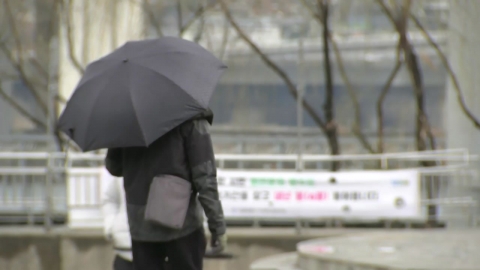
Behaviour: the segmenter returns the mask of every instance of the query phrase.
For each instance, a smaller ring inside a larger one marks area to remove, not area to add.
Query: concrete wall
[[[112,269],[114,254],[111,245],[104,240],[101,231],[90,230],[86,231],[59,230],[46,234],[40,229],[24,229],[12,228],[10,229],[0,229],[0,270],[101,270]],[[271,255],[296,250],[296,244],[307,239],[321,237],[342,235],[348,232],[340,229],[329,230],[327,229],[311,231],[302,235],[296,235],[293,229],[238,229],[229,231],[229,251],[237,256],[233,260],[206,260],[204,270],[226,270],[249,269],[250,264],[257,259]]]

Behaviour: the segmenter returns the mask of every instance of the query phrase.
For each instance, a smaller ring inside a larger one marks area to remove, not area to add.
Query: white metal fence
[[[102,171],[104,154],[54,153],[33,152],[29,153],[5,153],[0,153],[0,221],[25,223],[44,222],[47,227],[54,221],[61,221],[66,218],[72,227],[98,226],[101,221],[100,209],[102,184],[100,180]],[[318,155],[216,155],[217,164],[220,169],[239,170],[289,171],[296,170],[311,171],[328,170],[332,161],[340,162],[343,170],[381,170],[418,168],[421,175],[421,200],[427,212],[441,220],[455,222],[470,226],[476,224],[478,210],[475,189],[480,186],[478,174],[473,162],[477,159],[469,154],[466,149],[418,152],[369,155],[342,155],[338,156]],[[421,162],[429,162],[430,167],[423,167]],[[262,222],[258,219],[251,222]]]

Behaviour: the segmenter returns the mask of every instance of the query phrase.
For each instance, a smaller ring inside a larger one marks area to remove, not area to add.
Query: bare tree
[[[480,129],[480,122],[474,114],[470,110],[466,104],[458,79],[449,62],[445,54],[437,43],[433,38],[423,26],[417,17],[410,13],[410,18],[412,19],[416,26],[421,32],[430,45],[434,48],[441,61],[443,65],[446,69],[449,76],[452,82],[456,93],[457,99],[462,110],[466,116],[472,123],[477,129]]]
[[[399,46],[403,53],[406,65],[411,79],[415,97],[417,113],[416,114],[416,126],[415,130],[416,146],[418,151],[423,151],[427,149],[426,136],[430,143],[432,149],[436,149],[435,140],[431,130],[425,108],[425,100],[421,68],[417,54],[407,35],[408,31],[408,22],[411,15],[411,0],[403,0],[400,5],[394,5],[389,7],[383,0],[376,0],[381,8],[393,25],[399,36]],[[431,177],[426,182],[426,187],[427,199],[431,200],[437,198],[438,192],[438,177]],[[432,227],[436,223],[437,213],[437,205],[429,205],[427,209],[428,215],[428,220],[427,225]],[[420,165],[427,167],[436,165],[434,161],[422,161]]]
[[[395,78],[400,70],[403,64],[403,62],[400,56],[400,43],[397,47],[397,53],[396,62],[394,67],[391,73],[381,91],[380,95],[377,100],[376,104],[377,118],[378,123],[377,126],[377,135],[378,139],[377,144],[377,153],[383,153],[385,149],[384,142],[384,102],[387,95]]]
[[[337,125],[335,121],[334,108],[335,107],[334,96],[333,77],[330,56],[330,36],[329,19],[330,7],[329,0],[317,0],[318,4],[319,12],[321,12],[321,16],[323,25],[323,37],[324,73],[326,84],[325,94],[324,113],[327,126],[326,136],[330,146],[332,155],[338,155],[340,151],[338,139]],[[333,162],[332,167],[332,171],[337,171],[339,166],[339,162]]]
[[[219,0],[222,9],[230,25],[234,28],[240,38],[249,45],[250,48],[260,57],[262,61],[278,75],[284,82],[291,95],[297,100],[298,96],[296,85],[286,72],[276,63],[256,44],[252,40],[238,24],[233,17],[229,9],[225,0]],[[328,139],[329,143],[330,151],[333,154],[338,154],[340,151],[337,139],[337,134],[336,125],[334,121],[333,104],[325,103],[324,108],[325,114],[329,115],[323,119],[321,115],[303,98],[302,103],[305,110],[308,114],[322,131]],[[331,169],[336,171],[339,167],[338,162],[333,162]],[[330,100],[330,103],[333,103],[333,97],[329,96],[326,100]],[[330,95],[333,95],[330,90]],[[327,30],[326,35],[329,34]]]
[[[425,136],[429,139],[431,149],[435,149],[436,147],[434,135],[432,134],[425,108],[425,99],[422,74],[420,65],[417,54],[407,35],[408,31],[408,23],[410,15],[411,0],[404,0],[401,6],[390,7],[382,0],[376,0],[393,25],[399,36],[399,45],[403,53],[408,71],[412,82],[416,103],[416,107],[417,111],[415,133],[416,145],[417,151],[422,151],[427,150],[427,145]]]
[[[362,129],[361,116],[361,111],[360,106],[356,92],[347,74],[339,46],[332,34],[330,29],[327,30],[328,34],[327,38],[333,49],[335,57],[335,63],[337,64],[340,75],[345,84],[345,86],[352,102],[354,110],[354,122],[352,128],[352,132],[358,139],[364,148],[371,153],[375,153],[376,152],[364,134]],[[301,0],[301,2],[305,8],[309,11],[311,15],[323,28],[325,33],[325,27],[330,28],[324,25],[326,21],[328,24],[328,19],[324,15],[323,7],[329,5],[329,1],[317,0],[316,1],[315,5],[313,5],[307,0]],[[328,73],[331,73],[331,67]],[[328,59],[325,56],[324,59]]]

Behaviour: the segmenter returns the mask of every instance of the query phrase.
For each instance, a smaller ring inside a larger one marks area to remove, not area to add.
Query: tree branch
[[[33,115],[31,114],[16,101],[6,93],[0,83],[0,96],[1,96],[16,110],[25,117],[27,118],[34,123],[39,126],[46,128],[46,123],[45,123],[41,120],[37,118]]]
[[[176,0],[177,4],[176,3],[177,15],[177,22],[179,34],[180,37],[182,37],[183,19],[182,9],[181,0]]]
[[[315,13],[315,8],[310,5],[306,0],[302,0],[299,2],[301,2],[305,9],[307,9],[310,13],[313,18],[316,18],[319,23],[322,24],[323,20],[322,15],[316,12]]]
[[[23,49],[22,44],[15,20],[13,14],[10,4],[10,0],[4,0],[4,4],[5,10],[7,15],[8,23],[13,34],[14,39],[15,47],[17,50],[18,62],[21,64],[23,61]]]
[[[63,97],[57,94],[54,98],[55,98],[55,100],[61,103],[67,103],[67,100]]]
[[[421,32],[424,36],[430,45],[434,48],[442,62],[443,66],[445,67],[450,78],[452,82],[456,93],[457,99],[464,114],[471,120],[473,124],[476,128],[480,129],[480,122],[469,109],[465,101],[458,79],[449,62],[446,56],[437,43],[432,37],[426,30],[420,22],[417,17],[410,13],[411,20],[412,19],[416,26]]]
[[[18,80],[18,74],[10,73],[3,71],[1,72],[0,73],[0,80],[3,79],[14,80]]]
[[[348,77],[338,45],[334,40],[331,34],[329,38],[331,40],[334,51],[335,57],[336,55],[336,60],[340,74],[345,84],[350,97],[354,108],[354,112],[355,116],[354,115],[355,122],[352,128],[353,132],[359,140],[365,149],[366,149],[371,153],[375,153],[374,149],[364,134],[362,130],[361,117],[361,112],[359,103],[358,98],[354,89]]]
[[[32,64],[41,75],[46,79],[50,76],[49,75],[47,71],[44,68],[38,61],[36,58],[32,58],[30,59],[29,59]]]
[[[260,57],[262,61],[278,75],[285,83],[289,91],[296,100],[298,96],[297,90],[295,85],[286,73],[264,53],[260,49],[245,33],[234,20],[231,13],[228,8],[224,0],[219,0],[220,5],[227,19],[232,26],[236,31],[242,40],[244,40],[255,53]],[[325,122],[320,117],[310,104],[303,98],[302,103],[305,109],[322,131],[326,134],[327,132],[327,127]]]
[[[202,16],[200,18],[200,25],[196,32],[196,33],[194,37],[194,41],[195,43],[199,43],[202,38],[205,31],[205,18],[206,17]]]
[[[376,0],[376,1],[381,8],[384,13],[385,14],[386,14],[388,19],[389,19],[396,30],[397,30],[400,34],[401,30],[398,23],[395,19],[393,12],[389,9],[388,8],[383,0]]]
[[[436,148],[436,142],[435,137],[431,129],[430,123],[428,118],[426,114],[424,113],[419,117],[421,117],[420,121],[421,121],[424,128],[429,141],[430,147],[433,150],[437,149]]]
[[[17,54],[18,61],[11,52],[3,42],[0,43],[0,48],[4,53],[7,57],[11,65],[16,69],[20,76],[23,82],[27,87],[34,97],[41,109],[46,113],[47,111],[47,105],[43,100],[38,92],[38,89],[34,85],[29,79],[24,68],[23,61],[23,49],[22,44],[15,20],[13,14],[10,4],[10,0],[4,0],[4,4],[9,24],[14,37],[15,47]]]
[[[157,36],[161,37],[165,35],[163,33],[162,31],[160,22],[157,20],[153,11],[152,4],[151,6],[150,0],[143,0],[145,1],[145,5],[144,9],[145,9],[150,21],[153,25],[156,32]]]
[[[408,26],[409,16],[411,8],[412,1],[410,0],[402,0],[404,1],[404,5],[402,7],[402,12],[400,18],[400,23],[399,23],[405,30],[405,32],[407,32]]]
[[[400,69],[403,63],[398,56],[395,66],[382,89],[381,93],[377,101],[376,107],[377,111],[378,128],[377,133],[378,138],[377,147],[377,153],[384,153],[384,134],[383,129],[384,131],[383,125],[384,119],[383,108],[383,104],[386,97],[394,80]]]
[[[9,50],[4,43],[0,43],[0,48],[7,57],[10,63],[15,69],[19,74],[22,81],[23,82],[34,97],[36,101],[45,114],[48,110],[47,106],[38,92],[37,88],[36,88],[28,77],[24,68],[24,67],[21,62],[17,62],[12,54]]]
[[[220,49],[219,57],[222,61],[223,60],[226,52],[227,46],[229,39],[229,22],[227,21],[225,21],[225,23],[223,31],[222,41]]]
[[[72,63],[79,73],[82,75],[85,73],[85,69],[76,56],[76,51],[74,41],[72,25],[72,17],[74,16],[73,11],[73,0],[67,0],[67,11],[65,15],[66,32],[67,36],[68,50],[69,57]]]
[[[205,14],[205,12],[212,8],[216,5],[216,2],[211,2],[205,6],[200,6],[194,13],[193,17],[188,21],[184,24],[182,23],[180,30],[180,37],[182,37],[186,31],[187,30],[192,26],[194,22]]]

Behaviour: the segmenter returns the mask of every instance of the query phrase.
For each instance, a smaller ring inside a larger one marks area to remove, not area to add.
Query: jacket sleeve
[[[112,229],[114,224],[115,218],[119,212],[120,206],[120,198],[119,193],[116,182],[119,179],[113,178],[110,182],[106,188],[102,195],[102,209],[104,220],[103,218],[104,231],[104,235],[108,240],[112,235]]]
[[[208,226],[211,233],[217,235],[224,235],[226,230],[223,211],[218,191],[215,161],[211,139],[209,131],[209,123],[205,120],[194,120],[186,125],[185,146],[187,159],[190,167],[192,181],[195,188],[198,193],[198,198],[205,212],[208,222]]]
[[[105,161],[105,165],[110,174],[114,176],[121,177],[123,176],[123,166],[122,153],[122,149],[120,148],[115,148],[113,149],[109,149],[106,156]]]

